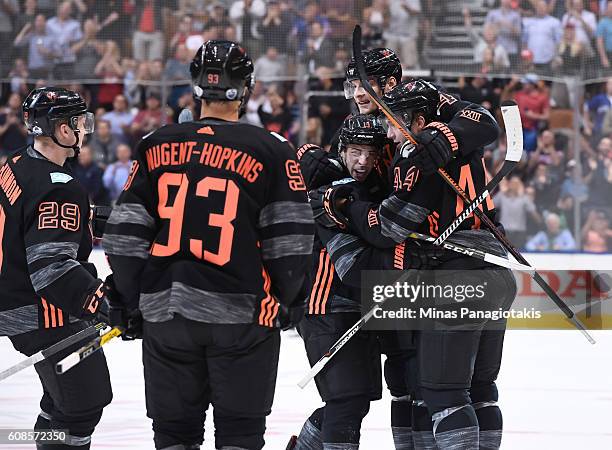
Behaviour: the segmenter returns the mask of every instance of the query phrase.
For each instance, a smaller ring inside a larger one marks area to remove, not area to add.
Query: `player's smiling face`
[[[378,151],[374,146],[359,144],[349,144],[345,150],[341,154],[344,160],[345,165],[351,177],[357,181],[362,182],[367,178],[376,163],[378,159]]]
[[[376,105],[372,100],[370,96],[361,85],[360,80],[352,80],[351,83],[353,86],[355,91],[354,94],[354,100],[359,110],[359,114],[370,114],[374,112],[378,109]],[[375,79],[370,79],[369,81],[373,89],[378,95],[382,95],[380,88],[377,83]]]

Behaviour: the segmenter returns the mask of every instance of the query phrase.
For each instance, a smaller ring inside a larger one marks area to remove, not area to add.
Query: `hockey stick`
[[[374,91],[367,78],[361,47],[361,29],[359,25],[356,25],[353,34],[353,53],[361,84],[373,101],[397,129],[410,141],[416,144],[416,139],[408,128],[399,117],[397,117]],[[582,323],[574,313],[539,274],[536,270],[532,276],[536,282],[574,325],[577,329],[581,331],[586,338],[592,345],[596,342],[590,335]],[[478,218],[482,221],[497,239],[518,262],[529,265],[529,263],[497,228],[489,218],[479,209],[475,207],[474,212]],[[448,174],[444,169],[440,168],[437,172],[443,179],[464,202],[468,208],[471,204],[470,199],[463,190]]]
[[[83,339],[87,338],[103,329],[106,325],[102,323],[98,323],[76,333],[60,341],[45,349],[40,351],[9,368],[1,372],[0,373],[0,381],[1,381],[22,370],[38,363],[76,343]]]
[[[513,101],[506,101],[502,103],[501,109],[506,131],[506,153],[505,160],[503,165],[493,178],[486,186],[483,192],[467,207],[460,214],[439,236],[434,243],[436,245],[441,245],[473,212],[491,193],[503,178],[507,176],[515,167],[522,157],[523,149],[523,142],[522,127],[519,109],[517,104]]]
[[[102,347],[112,339],[122,334],[124,330],[120,327],[113,327],[108,331],[97,337],[76,351],[68,355],[56,364],[55,370],[57,374],[63,374]]]

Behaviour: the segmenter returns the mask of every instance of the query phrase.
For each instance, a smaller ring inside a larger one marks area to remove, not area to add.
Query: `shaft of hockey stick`
[[[361,27],[356,24],[353,34],[353,50],[355,62],[361,84],[371,98],[381,111],[402,134],[410,141],[416,144],[416,140],[412,133],[399,117],[394,113],[390,109],[373,89],[368,80],[364,65],[361,44]],[[595,341],[586,330],[586,328],[574,313],[539,274],[535,271],[534,279],[537,283],[566,316],[592,345]],[[473,211],[477,216],[487,227],[498,240],[515,258],[520,263],[529,265],[529,263],[497,228],[489,218],[476,207]],[[471,203],[470,199],[460,186],[448,175],[445,170],[440,168],[437,172],[443,179],[464,202],[468,208]]]
[[[507,176],[515,167],[522,157],[523,149],[522,125],[518,105],[513,101],[506,101],[502,103],[501,109],[506,131],[506,154],[504,164],[485,188],[483,192],[473,201],[470,206],[465,208],[458,216],[438,237],[435,241],[435,245],[441,245],[473,212],[492,192],[503,178]]]
[[[9,368],[1,372],[0,373],[0,381],[1,381],[26,368],[36,364],[78,342],[98,332],[105,327],[105,324],[99,323],[100,324],[93,325],[70,336],[60,341],[45,349],[40,351]]]
[[[384,303],[387,299],[384,299],[373,307],[338,339],[326,353],[317,361],[303,378],[299,381],[298,386],[303,389],[326,365],[339,350],[369,321],[374,314]]]
[[[124,330],[120,327],[113,327],[108,331],[97,337],[76,351],[68,355],[56,364],[55,370],[57,374],[63,374],[99,349],[104,345],[114,338],[121,335]]]

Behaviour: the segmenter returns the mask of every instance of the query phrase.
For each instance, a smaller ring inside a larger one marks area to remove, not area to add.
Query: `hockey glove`
[[[440,122],[430,122],[416,137],[418,144],[416,149],[410,156],[411,160],[415,166],[421,170],[424,175],[429,175],[446,166],[454,156],[458,149],[458,144],[456,138],[447,125]]]
[[[343,211],[348,202],[352,201],[352,196],[353,188],[348,185],[343,184],[335,186],[323,186],[315,190],[309,191],[308,195],[314,218],[318,224],[326,228],[338,227],[342,229],[347,228],[348,220]]]
[[[403,269],[405,270],[409,269],[422,270],[434,269],[441,263],[446,252],[443,248],[431,245],[422,245],[416,242],[406,242],[404,256]]]
[[[278,319],[280,328],[284,331],[297,326],[304,316],[305,312],[305,303],[301,303],[298,305],[287,306],[285,305],[279,304]]]
[[[108,206],[93,206],[91,209],[91,227],[94,238],[101,239],[103,235],[106,223],[112,211],[112,207]]]
[[[346,177],[346,173],[341,162],[334,158],[330,157],[329,153],[317,146],[312,144],[306,144],[299,148],[297,154],[300,161],[300,168],[306,184],[309,190],[315,189]]]
[[[132,340],[142,338],[142,316],[138,308],[130,309],[126,306],[125,302],[121,301],[121,297],[115,286],[112,274],[106,278],[104,285],[109,301],[109,325],[122,327],[124,330],[121,336],[123,340]]]

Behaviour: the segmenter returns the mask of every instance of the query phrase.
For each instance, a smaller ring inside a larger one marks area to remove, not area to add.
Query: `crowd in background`
[[[32,87],[58,83],[83,94],[96,116],[96,131],[87,141],[75,165],[75,175],[86,186],[94,203],[111,204],[118,195],[129,173],[132,149],[143,135],[167,123],[175,122],[182,108],[194,108],[189,82],[189,64],[196,50],[207,39],[223,38],[242,42],[255,60],[256,83],[244,120],[279,133],[297,145],[305,141],[327,146],[353,105],[341,95],[343,72],[351,56],[350,38],[356,22],[363,24],[365,47],[388,46],[397,52],[406,70],[428,68],[424,50],[435,36],[437,21],[448,3],[429,0],[21,0],[0,0],[0,75],[3,79],[0,115],[0,158],[27,143],[29,138],[21,120],[21,101]],[[517,246],[538,252],[542,250],[612,252],[612,80],[587,86],[584,98],[576,98],[564,83],[546,81],[544,75],[606,76],[612,60],[612,2],[572,0],[481,0],[487,11],[482,26],[474,24],[472,2],[459,13],[474,52],[471,76],[447,80],[433,79],[466,99],[483,105],[496,115],[503,100],[513,99],[519,104],[524,128],[525,156],[511,177],[502,183],[494,199],[508,234]],[[505,148],[504,135],[485,152],[485,163],[491,174],[502,164]],[[584,104],[580,137],[572,134],[571,110],[576,101]],[[305,87],[299,83],[305,75],[309,80]],[[579,215],[574,212],[577,202],[581,206]]]

